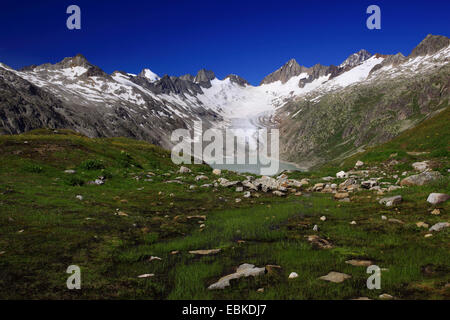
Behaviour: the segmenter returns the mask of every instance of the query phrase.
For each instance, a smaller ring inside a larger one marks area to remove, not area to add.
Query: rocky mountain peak
[[[274,72],[265,77],[261,82],[261,84],[266,84],[278,81],[282,81],[280,82],[285,83],[292,77],[300,75],[302,73],[307,72],[308,69],[303,66],[300,66],[295,59],[291,59],[287,62],[280,68]]]
[[[200,69],[202,70],[199,70],[194,80],[194,81],[198,83],[205,82],[212,80],[216,77],[215,76],[214,72],[209,70],[204,69]]]
[[[138,75],[139,77],[146,78],[148,81],[153,82],[159,80],[160,78],[157,74],[151,71],[150,69],[146,68],[145,67]]]
[[[364,49],[361,49],[361,50],[349,56],[339,67],[342,68],[348,67],[352,68],[368,59],[372,56],[369,52]]]
[[[231,82],[236,83],[241,86],[249,85],[248,81],[234,74],[230,74],[225,77],[225,79],[230,79]]]
[[[193,75],[189,74],[186,74],[179,77],[182,80],[193,82],[194,82],[195,78]]]
[[[199,84],[200,86],[208,88],[211,87],[211,80],[215,79],[215,75],[213,71],[208,70],[204,69],[200,69],[202,70],[199,70],[195,78],[194,77],[194,82]]]
[[[81,54],[77,54],[77,55],[73,57],[69,57],[65,58],[60,62],[55,65],[58,65],[64,67],[62,68],[77,67],[88,67],[92,65],[88,62],[88,61],[85,56]]]
[[[444,36],[428,34],[425,39],[421,41],[417,47],[413,49],[411,53],[407,58],[414,58],[418,56],[423,56],[435,53],[440,50],[450,45],[450,40],[448,37]]]

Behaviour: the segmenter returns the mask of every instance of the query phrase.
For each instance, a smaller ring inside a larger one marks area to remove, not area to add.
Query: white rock
[[[145,278],[152,277],[155,275],[153,274],[141,274],[143,275],[139,275],[138,278]]]
[[[359,160],[355,163],[355,168],[362,168],[360,167],[364,166],[364,162],[363,162]]]
[[[429,168],[429,166],[428,161],[424,161],[422,162],[416,162],[412,164],[412,166],[416,171],[420,171],[420,172],[424,171]]]
[[[337,173],[336,172],[336,177],[339,178],[348,178],[348,173],[345,172],[345,171],[341,171]]]
[[[440,231],[446,228],[450,227],[450,223],[446,222],[440,222],[435,224],[428,230],[431,231]]]
[[[379,294],[379,298],[385,300],[389,300],[393,299],[393,296],[385,293],[380,295]]]
[[[191,169],[188,168],[184,166],[181,166],[179,170],[179,173],[188,173],[192,172]]]
[[[313,231],[318,231],[318,225],[316,224],[315,226],[314,224]]]
[[[221,170],[219,169],[214,169],[212,172],[212,174],[217,175],[221,175]]]
[[[402,196],[400,195],[396,195],[398,196],[389,197],[380,199],[379,202],[381,204],[383,204],[389,207],[390,206],[392,206],[398,204],[402,202]]]
[[[442,193],[430,193],[426,201],[434,205],[444,202],[450,199],[450,195],[449,195]]]
[[[330,272],[326,275],[319,278],[320,279],[336,283],[340,283],[346,280],[347,279],[351,278],[351,276],[347,274],[343,273],[336,272],[332,271],[333,272]]]
[[[292,272],[290,273],[288,278],[291,279],[299,277],[298,276],[298,274],[296,272]]]
[[[77,195],[76,198],[77,199],[81,201],[83,200],[83,196],[81,195]]]
[[[322,221],[326,221],[326,216],[321,216],[320,219]]]
[[[230,280],[234,279],[238,279],[242,277],[247,277],[252,276],[254,277],[262,275],[265,273],[265,267],[259,268],[251,264],[241,264],[237,269],[235,273],[225,276],[221,278],[215,283],[211,284],[208,288],[209,290],[222,289],[229,286],[230,284]]]

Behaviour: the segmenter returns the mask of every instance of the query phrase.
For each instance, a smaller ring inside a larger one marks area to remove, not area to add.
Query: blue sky
[[[310,66],[319,62],[324,65],[339,64],[350,54],[363,48],[372,53],[391,54],[401,52],[406,55],[429,33],[450,36],[450,23],[448,17],[450,10],[450,1],[440,0],[417,1],[411,0],[368,1],[362,0],[321,1],[303,0],[290,1],[216,0],[204,0],[115,1],[111,0],[79,1],[9,1],[3,0],[0,13],[0,61],[15,68],[31,64],[54,63],[65,57],[81,53],[92,63],[97,65],[107,72],[119,70],[135,73],[146,67],[159,74],[180,75],[187,73],[195,74],[201,67],[213,70],[220,79],[231,73],[238,74],[254,84],[258,84],[264,76],[275,70],[291,58],[295,58],[301,65]],[[73,3],[80,6],[82,15],[81,30],[67,30],[66,25],[66,8]],[[366,25],[366,7],[375,3],[381,7],[381,30],[367,30]]]

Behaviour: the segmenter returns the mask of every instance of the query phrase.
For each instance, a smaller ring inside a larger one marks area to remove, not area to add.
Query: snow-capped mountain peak
[[[363,62],[368,59],[372,56],[369,52],[363,49],[349,56],[339,67],[342,68],[349,67],[353,67]]]
[[[160,78],[157,74],[151,71],[150,69],[146,68],[140,72],[138,76],[145,78],[149,81],[152,82],[159,80]]]

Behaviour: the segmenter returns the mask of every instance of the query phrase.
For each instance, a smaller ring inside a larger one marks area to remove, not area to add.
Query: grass
[[[431,185],[402,189],[392,194],[402,194],[404,201],[396,207],[389,208],[379,205],[375,193],[363,191],[353,194],[351,203],[337,203],[331,195],[305,192],[304,196],[275,197],[270,194],[261,194],[260,198],[243,198],[232,189],[200,187],[217,179],[206,165],[191,165],[192,173],[180,174],[167,151],[144,142],[120,138],[110,139],[92,139],[67,131],[38,130],[24,135],[0,136],[0,253],[0,299],[327,299],[349,299],[365,296],[376,299],[383,292],[401,299],[448,299],[450,274],[449,230],[444,230],[425,239],[426,230],[415,225],[419,220],[431,224],[448,220],[449,202],[436,206],[442,211],[438,217],[429,213],[434,208],[425,201],[429,192],[450,192],[448,175],[445,171],[447,155],[432,158],[445,178]],[[206,288],[221,277],[232,272],[242,263],[252,263],[259,267],[271,264],[282,266],[279,273],[232,281],[231,288],[212,292]],[[348,265],[345,261],[353,258],[370,259],[382,268],[382,290],[369,290],[366,286],[367,274],[365,268]],[[68,275],[64,272],[71,264],[80,265],[82,274],[82,290],[70,291],[65,286]],[[331,271],[345,272],[353,277],[340,285],[317,279]],[[326,173],[334,175],[339,168],[333,167],[306,173],[291,173],[291,177],[309,177],[314,184]],[[332,249],[315,248],[305,237],[314,233],[334,244]],[[387,160],[384,149],[374,149],[364,160],[375,166]],[[217,255],[200,257],[190,254],[188,250],[221,248]],[[390,145],[388,152],[396,152],[401,161],[406,156],[400,140]],[[232,180],[245,178],[232,172],[224,172],[222,176]],[[101,176],[106,178],[105,184],[100,186],[87,183]],[[404,224],[393,223],[381,219],[381,215],[402,220]],[[139,279],[137,275],[154,272],[155,277]],[[194,181],[197,174],[207,174],[208,180]],[[420,150],[445,150],[434,144]],[[299,278],[288,279],[289,272],[298,272]],[[165,183],[179,177],[183,184]],[[318,232],[311,231],[315,223],[320,227]],[[63,173],[68,169],[76,170],[74,174]],[[163,259],[149,261],[152,255]],[[238,197],[243,199],[239,204],[233,200]],[[206,215],[206,220],[192,217]],[[402,165],[409,167],[409,158]],[[327,221],[319,220],[325,214]],[[432,271],[424,272],[426,265]]]

